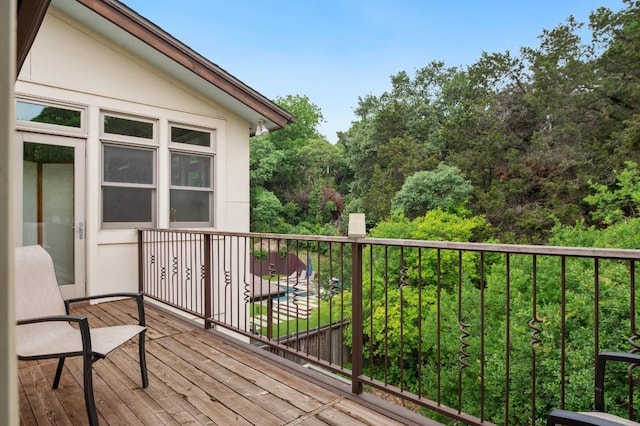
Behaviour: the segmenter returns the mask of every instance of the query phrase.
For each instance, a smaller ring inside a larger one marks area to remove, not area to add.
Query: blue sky
[[[552,29],[572,15],[580,22],[587,22],[590,12],[602,6],[617,10],[623,6],[620,0],[371,0],[275,0],[268,2],[248,0],[122,0],[131,8],[270,99],[288,95],[305,95],[320,108],[325,120],[318,129],[331,143],[337,140],[336,131],[347,131],[355,117],[353,113],[359,98],[369,94],[378,95],[390,89],[390,76],[404,70],[411,75],[432,61],[442,61],[448,66],[465,66],[476,62],[482,52],[518,52],[521,46],[536,47],[543,29]]]

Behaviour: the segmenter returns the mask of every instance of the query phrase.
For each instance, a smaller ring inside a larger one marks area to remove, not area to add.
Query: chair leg
[[[92,375],[92,368],[93,358],[91,353],[85,353],[83,356],[83,376],[84,386],[85,402],[89,423],[90,426],[98,426],[98,417],[94,397]]]
[[[58,363],[55,376],[53,383],[53,389],[57,389],[58,388],[60,379],[64,364],[65,360],[65,357],[60,357]]]
[[[139,334],[138,340],[139,338],[139,360],[141,373],[142,383],[143,388],[148,388],[148,375],[146,363],[145,339],[145,331],[144,331]]]

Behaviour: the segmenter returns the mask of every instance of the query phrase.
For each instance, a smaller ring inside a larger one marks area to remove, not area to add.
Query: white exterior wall
[[[159,133],[157,156],[156,198],[157,208],[156,227],[169,227],[169,122],[191,125],[215,130],[214,190],[215,229],[228,231],[249,231],[249,123],[216,105],[214,101],[203,97],[121,48],[102,38],[51,7],[16,83],[16,95],[58,102],[86,109],[87,124],[85,133],[79,136],[86,139],[86,263],[87,295],[119,291],[135,291],[137,287],[137,234],[133,229],[115,230],[101,230],[101,170],[100,111],[105,110],[155,119]],[[23,190],[17,183],[15,190],[19,193]]]

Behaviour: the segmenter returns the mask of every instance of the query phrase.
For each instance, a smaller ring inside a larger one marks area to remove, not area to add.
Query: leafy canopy
[[[472,185],[464,179],[460,170],[456,167],[440,163],[436,169],[431,171],[419,171],[408,177],[399,192],[397,192],[392,202],[392,211],[401,213],[410,218],[421,216],[429,210],[438,209],[449,211],[453,211],[465,205],[473,190]]]

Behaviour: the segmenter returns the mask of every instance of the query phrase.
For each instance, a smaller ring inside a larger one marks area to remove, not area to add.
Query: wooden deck
[[[136,342],[128,343],[94,364],[94,391],[101,425],[292,425],[375,425],[434,424],[408,410],[403,410],[368,395],[357,397],[349,393],[349,385],[276,357],[266,352],[214,332],[206,331],[148,304],[146,308],[147,332],[147,359],[150,385],[145,389],[141,389]],[[67,360],[59,388],[51,390],[57,360],[19,362],[21,425],[84,425],[87,421],[82,388],[82,370],[80,358]],[[120,301],[89,306],[78,306],[73,312],[88,316],[91,326],[112,325],[132,321],[136,316],[134,304]]]

